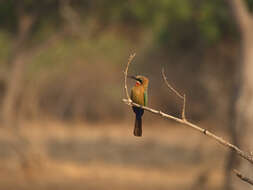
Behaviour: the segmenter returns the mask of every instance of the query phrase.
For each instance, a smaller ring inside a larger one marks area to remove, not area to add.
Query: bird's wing
[[[133,99],[133,87],[131,90],[130,97],[132,101]]]
[[[144,106],[148,105],[147,104],[148,98],[146,90],[144,93]]]

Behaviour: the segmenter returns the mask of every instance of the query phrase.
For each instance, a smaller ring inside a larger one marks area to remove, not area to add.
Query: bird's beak
[[[135,80],[139,80],[134,76],[129,76],[129,75],[127,77]]]
[[[127,77],[135,80],[141,83],[143,82],[139,79],[135,77],[137,76],[130,76],[128,75]]]

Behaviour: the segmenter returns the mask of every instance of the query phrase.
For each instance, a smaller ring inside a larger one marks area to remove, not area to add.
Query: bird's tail
[[[142,118],[140,115],[139,117],[137,113],[136,115],[135,124],[134,132],[132,133],[136,136],[141,137],[142,135]]]

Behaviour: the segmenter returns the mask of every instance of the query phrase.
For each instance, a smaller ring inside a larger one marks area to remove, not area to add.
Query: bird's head
[[[145,89],[147,89],[149,81],[147,77],[139,75],[135,76],[128,76],[128,77],[133,79],[136,80],[136,86],[138,86],[143,85]]]

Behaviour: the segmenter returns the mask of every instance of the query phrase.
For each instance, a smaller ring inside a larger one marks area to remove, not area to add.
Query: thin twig
[[[182,116],[181,114],[183,120],[186,120],[185,113],[186,97],[185,93],[184,95],[182,95],[174,88],[170,85],[165,74],[164,69],[163,67],[162,69],[162,76],[164,80],[164,81],[168,88],[174,92],[180,99],[183,99],[182,114]]]
[[[253,185],[253,180],[243,175],[237,170],[233,170],[237,176],[238,177],[242,180],[250,184],[251,185]]]
[[[253,164],[253,158],[250,154],[243,151],[241,149],[234,145],[228,142],[221,137],[217,136],[214,134],[205,129],[202,128],[190,122],[183,118],[181,119],[168,114],[161,112],[163,111],[158,111],[154,109],[144,106],[142,106],[131,101],[129,97],[127,87],[126,80],[128,68],[130,63],[135,55],[136,54],[134,54],[130,56],[125,73],[125,86],[126,92],[128,99],[123,99],[123,102],[130,106],[134,106],[139,107],[147,111],[165,118],[171,120],[173,120],[186,126],[198,131],[207,136],[213,139],[222,145],[230,149],[235,152],[240,156],[246,160]],[[185,96],[183,97],[182,95],[182,97],[185,101]],[[185,108],[183,108],[183,112],[185,112]],[[182,107],[185,107],[185,102],[184,100],[184,106]],[[166,79],[164,72],[163,73],[163,74]],[[171,87],[169,84],[167,85]],[[178,91],[174,91],[175,93]],[[179,93],[178,94],[181,96]]]
[[[123,102],[130,106],[134,106],[139,107],[147,111],[165,118],[171,120],[173,120],[186,126],[198,131],[207,136],[213,139],[224,146],[225,146],[229,148],[243,158],[247,160],[251,163],[253,164],[253,157],[249,154],[241,150],[241,149],[234,145],[228,142],[221,137],[217,136],[209,131],[183,119],[178,118],[160,111],[154,109],[134,103],[131,101],[126,100],[128,99],[123,99]]]
[[[127,75],[129,66],[136,54],[137,53],[134,53],[130,55],[128,61],[124,74],[125,78],[124,83],[125,81],[125,90],[128,101],[131,101],[128,91],[127,84]]]
[[[185,113],[186,99],[186,95],[184,94],[183,108],[182,111],[182,119],[185,120],[186,120]]]
[[[168,83],[166,75],[165,76],[164,68],[162,68],[162,75],[165,82],[168,88],[172,90],[179,98],[184,99],[184,96],[183,96],[174,88]]]

